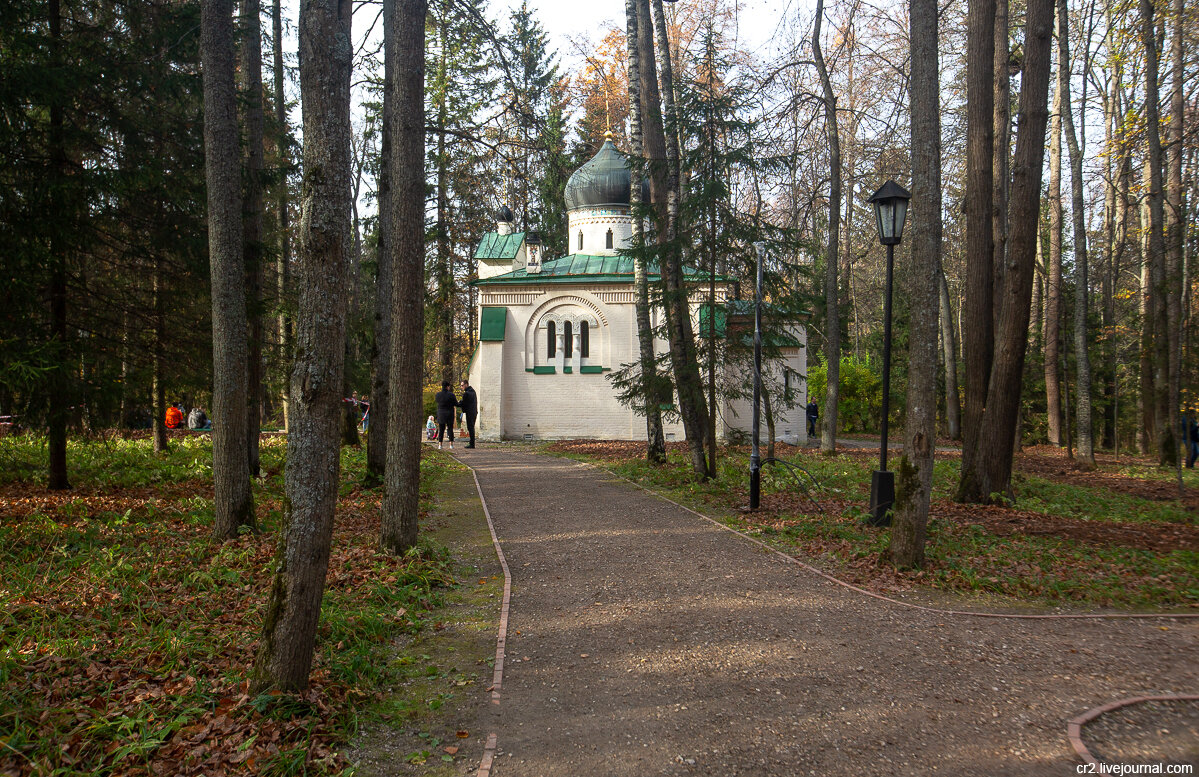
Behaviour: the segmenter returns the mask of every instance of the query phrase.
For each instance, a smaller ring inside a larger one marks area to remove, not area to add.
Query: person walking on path
[[[469,436],[469,442],[465,447],[471,449],[475,448],[475,423],[478,413],[477,394],[465,378],[461,382],[461,399],[459,403],[465,419]]]
[[[806,415],[808,426],[808,437],[814,437],[817,433],[816,424],[819,417],[818,405],[814,400],[810,400],[806,407]]]
[[[444,439],[448,430],[449,448],[453,450],[453,429],[455,409],[460,404],[451,389],[449,381],[442,381],[441,390],[435,396],[436,410],[438,430],[437,435],[439,450],[443,448]]]

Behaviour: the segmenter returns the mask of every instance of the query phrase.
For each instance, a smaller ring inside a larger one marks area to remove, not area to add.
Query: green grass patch
[[[1073,485],[1017,473],[1014,477],[1014,484],[1018,493],[1016,505],[1021,509],[1057,516],[1108,522],[1193,523],[1196,517],[1178,502],[1149,500],[1107,489]]]
[[[983,507],[990,515],[1039,513],[1046,516],[1045,534],[1017,533],[998,534],[987,529],[986,521],[963,520],[948,501],[957,483],[958,460],[938,460],[934,466],[933,515],[929,523],[925,566],[919,571],[896,571],[886,560],[890,532],[864,524],[873,461],[861,456],[801,454],[787,460],[809,472],[819,486],[808,485],[824,512],[818,512],[788,472],[772,465],[762,470],[761,487],[766,512],[747,514],[739,510],[748,504],[748,466],[744,456],[722,458],[719,478],[704,483],[693,478],[686,456],[671,451],[666,466],[652,467],[642,459],[580,454],[561,444],[549,447],[553,453],[600,464],[613,472],[648,487],[850,581],[882,591],[898,591],[920,586],[949,592],[985,594],[1010,598],[1012,603],[1061,606],[1167,609],[1199,606],[1199,552],[1182,549],[1155,551],[1053,535],[1053,518],[1168,528],[1194,520],[1179,503],[1145,500],[1103,488],[1083,488],[1020,475],[1015,508]],[[949,517],[937,517],[939,502]]]

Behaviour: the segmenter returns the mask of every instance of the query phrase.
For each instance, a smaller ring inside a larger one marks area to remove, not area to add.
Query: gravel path
[[[462,451],[460,459],[475,469],[512,572],[513,588],[502,702],[493,721],[500,748],[492,774],[501,777],[692,775],[1068,775],[1079,763],[1067,741],[1065,720],[1113,699],[1145,694],[1192,692],[1199,687],[1199,625],[1192,621],[1019,621],[967,618],[913,611],[851,593],[601,471],[569,461],[500,447]]]

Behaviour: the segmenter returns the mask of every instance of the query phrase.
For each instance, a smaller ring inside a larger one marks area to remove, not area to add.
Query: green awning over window
[[[507,311],[506,307],[483,307],[481,312],[480,329],[480,341],[504,341]]]

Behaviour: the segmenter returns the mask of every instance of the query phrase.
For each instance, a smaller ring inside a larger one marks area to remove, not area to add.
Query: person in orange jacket
[[[184,421],[184,416],[182,410],[178,407],[173,405],[168,407],[165,414],[165,424],[168,429],[173,429],[180,428]]]

